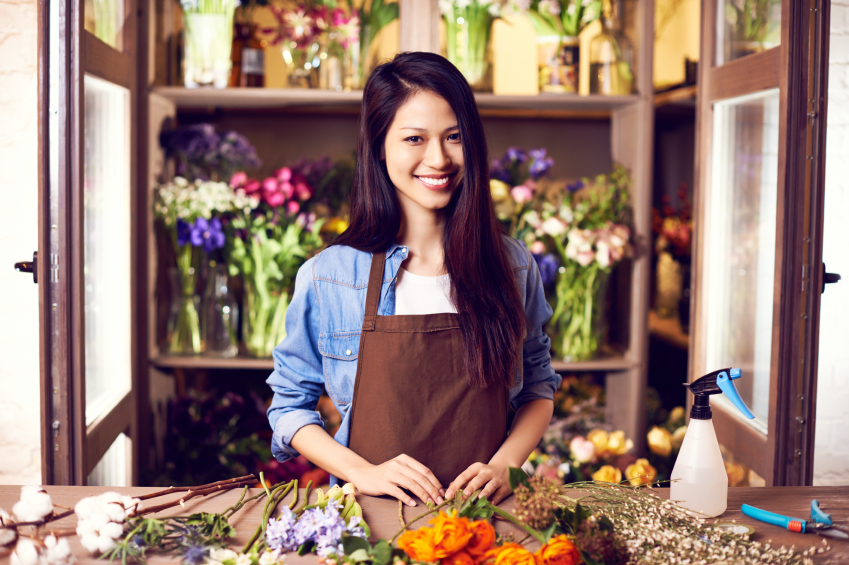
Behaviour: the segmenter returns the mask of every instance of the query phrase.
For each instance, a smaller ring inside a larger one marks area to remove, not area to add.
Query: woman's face
[[[387,133],[384,147],[387,170],[390,178],[397,191],[402,208],[409,214],[414,207],[424,210],[437,211],[446,207],[463,176],[464,165],[463,152],[456,116],[446,100],[430,92],[418,92],[398,109]]]

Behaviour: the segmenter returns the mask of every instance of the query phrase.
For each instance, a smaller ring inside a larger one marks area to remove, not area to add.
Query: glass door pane
[[[766,434],[769,409],[770,361],[772,349],[776,226],[777,214],[779,90],[775,89],[714,104],[713,153],[710,190],[707,196],[706,258],[702,272],[702,291],[705,296],[705,369],[709,371],[730,366],[742,368],[744,376],[735,383],[741,396],[757,417],[749,424]],[[736,409],[721,396],[712,398],[711,403],[724,404],[732,414]]]
[[[781,38],[781,0],[717,0],[717,40],[716,65],[718,66],[739,58],[778,46]]]
[[[85,80],[84,239],[85,386],[86,396],[85,418],[87,426],[107,411],[129,392],[131,387],[131,348],[130,177],[128,124],[129,108],[129,94],[126,89],[87,75]]]
[[[99,39],[119,51],[123,50],[123,44],[122,37],[126,18],[124,0],[85,0],[84,14],[85,18],[84,24],[86,30],[93,34]]]
[[[124,487],[129,486],[129,479],[128,467],[130,448],[130,440],[125,434],[121,433],[110,446],[102,458],[90,472],[87,479],[87,486],[94,486]]]

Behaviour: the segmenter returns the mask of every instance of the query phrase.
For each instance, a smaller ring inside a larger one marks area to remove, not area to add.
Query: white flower
[[[567,227],[561,220],[555,217],[550,217],[542,223],[541,228],[543,232],[553,237],[557,237],[566,233]]]
[[[57,539],[54,535],[49,535],[44,540],[45,548],[42,553],[41,560],[41,565],[66,565],[74,562],[75,560],[71,553],[70,546],[66,538]]]
[[[124,523],[126,519],[139,506],[139,500],[113,492],[107,492],[100,495],[85,498],[78,502],[74,509],[75,513],[78,517],[78,523],[76,531],[81,540],[81,544],[91,553],[105,552],[114,547],[116,539],[122,536],[124,532]]]
[[[14,523],[9,514],[0,507],[0,525],[0,547],[9,545],[16,541],[17,537],[17,532],[15,528],[1,526],[8,526]]]
[[[541,0],[539,4],[538,10],[543,13],[547,13],[552,16],[558,16],[561,10],[559,2],[556,0]]]
[[[610,266],[611,262],[611,256],[610,247],[606,239],[599,239],[596,244],[597,251],[595,256],[596,260],[602,268],[606,268]]]
[[[453,2],[450,0],[439,0],[438,5],[440,12],[444,15],[449,15],[453,13]]]
[[[35,544],[33,540],[28,538],[20,538],[17,543],[14,550],[11,555],[10,560],[11,565],[38,565],[38,552]]]
[[[538,213],[534,210],[529,210],[531,211],[526,212],[524,216],[526,222],[533,228],[538,229],[542,227],[542,222],[540,218]]]
[[[226,560],[231,559],[235,560],[238,556],[237,552],[231,549],[214,548],[210,550],[209,558],[217,562],[222,562]]]
[[[563,221],[568,224],[572,223],[574,219],[574,215],[572,209],[568,205],[564,205],[559,208],[558,214]]]
[[[277,550],[270,552],[266,551],[260,556],[258,561],[259,565],[275,565],[279,563],[281,564],[284,563],[284,556]]]
[[[235,565],[251,565],[251,558],[246,554],[238,554],[237,559],[236,557]]]
[[[23,486],[21,490],[22,493],[20,501],[14,505],[12,510],[13,516],[17,522],[31,522],[40,521],[46,516],[52,513],[53,507],[51,498],[40,486]]]

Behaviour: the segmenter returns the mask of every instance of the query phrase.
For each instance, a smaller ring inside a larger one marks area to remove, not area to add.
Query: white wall
[[[41,482],[40,443],[38,338],[38,307],[37,286],[33,284],[31,276],[14,272],[13,263],[30,259],[37,246],[37,78],[36,72],[37,38],[37,4],[35,0],[0,0],[0,484],[37,484]]]
[[[849,349],[845,346],[849,331],[849,229],[849,161],[845,158],[849,151],[849,0],[834,0],[831,5],[831,21],[826,158],[824,240],[823,258],[829,272],[841,273],[843,280],[827,287],[822,297],[820,331],[814,474],[814,485],[849,485],[849,374]]]

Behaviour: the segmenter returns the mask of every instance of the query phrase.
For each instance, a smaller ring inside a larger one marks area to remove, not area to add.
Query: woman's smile
[[[436,175],[413,175],[422,185],[431,190],[439,191],[450,187],[450,182],[456,175],[456,171],[455,173]]]

